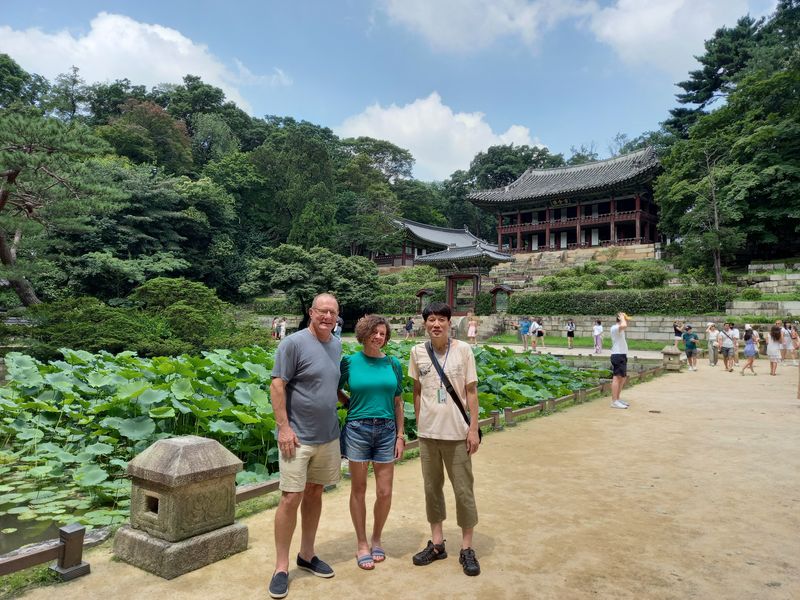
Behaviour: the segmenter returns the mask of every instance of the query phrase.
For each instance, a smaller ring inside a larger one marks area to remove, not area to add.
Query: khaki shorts
[[[340,443],[338,438],[327,443],[316,445],[302,445],[295,449],[295,455],[291,458],[286,458],[279,452],[280,485],[279,490],[287,492],[304,492],[307,483],[323,485],[331,485],[339,482],[341,474],[341,464]]]

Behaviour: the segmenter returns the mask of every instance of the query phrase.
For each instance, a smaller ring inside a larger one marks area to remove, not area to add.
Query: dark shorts
[[[396,425],[393,419],[376,419],[358,419],[347,422],[342,430],[341,441],[342,456],[354,462],[392,463],[395,459],[396,431]]]
[[[728,357],[732,357],[733,355],[734,348],[730,347],[722,347],[721,350],[722,356],[727,358]]]
[[[567,337],[570,338],[574,338],[575,336],[575,332],[573,331],[568,331],[567,333]]]
[[[688,359],[697,355],[697,349],[687,349],[686,348],[685,353]]]
[[[538,331],[537,332],[537,337],[542,337],[544,336],[544,332],[540,330]]]
[[[626,377],[627,375],[627,354],[612,354],[610,358],[612,367],[612,372],[613,376]]]

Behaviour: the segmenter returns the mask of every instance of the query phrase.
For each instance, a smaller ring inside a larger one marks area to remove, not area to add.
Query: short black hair
[[[427,321],[428,317],[431,315],[441,316],[446,317],[448,321],[451,320],[452,314],[451,308],[448,304],[440,302],[431,302],[423,309],[422,314],[423,320]]]

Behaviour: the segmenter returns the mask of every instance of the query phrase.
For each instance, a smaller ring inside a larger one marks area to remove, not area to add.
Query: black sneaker
[[[470,548],[460,550],[460,556],[459,561],[463,568],[464,573],[469,576],[476,576],[480,574],[480,566],[473,549]]]
[[[279,599],[287,596],[289,587],[288,572],[275,572],[269,584],[269,594],[271,598]]]
[[[444,541],[440,544],[433,544],[431,540],[429,540],[425,549],[422,550],[413,556],[412,560],[414,565],[421,566],[428,565],[435,561],[447,558],[447,554]]]
[[[308,571],[319,577],[326,578],[330,578],[334,576],[334,571],[329,565],[316,556],[312,557],[311,561],[305,561],[298,553],[297,560],[297,564],[298,568]]]

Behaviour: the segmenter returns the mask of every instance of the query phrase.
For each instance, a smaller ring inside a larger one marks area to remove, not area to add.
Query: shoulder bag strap
[[[470,420],[458,395],[438,361],[434,353],[430,342],[426,342],[425,347],[435,369],[440,377],[442,382],[461,413],[468,426],[470,425]]]

